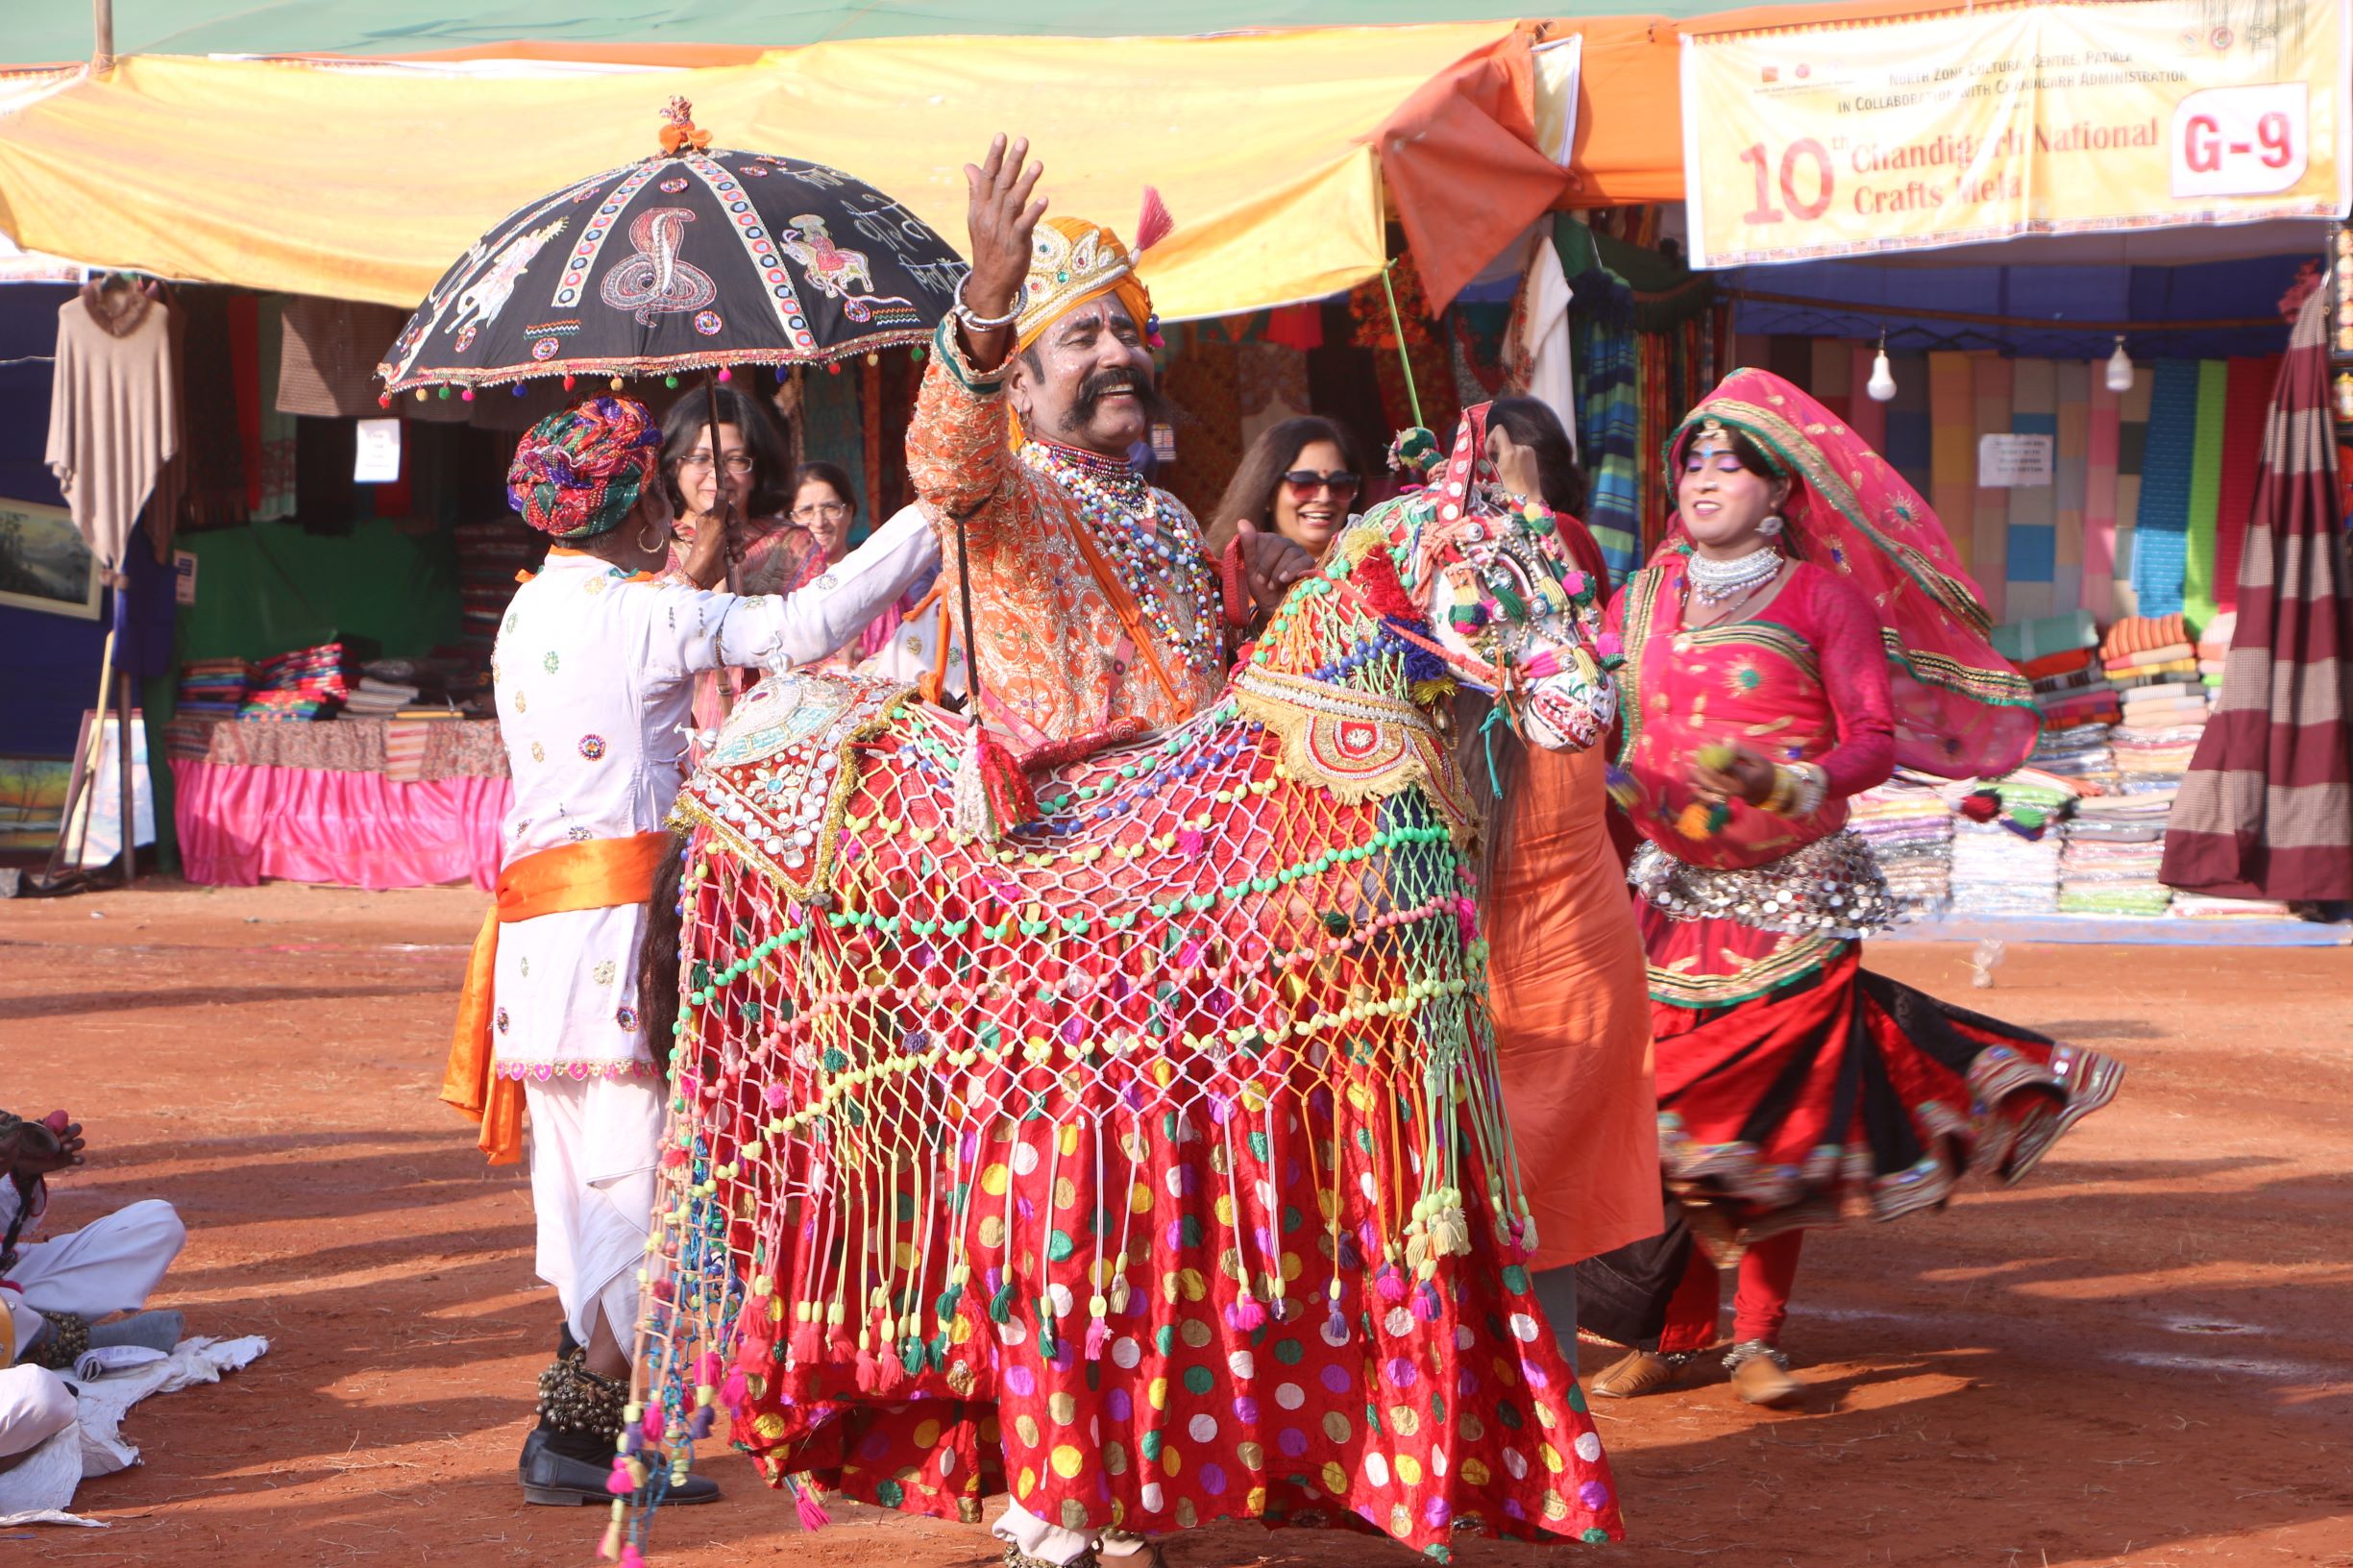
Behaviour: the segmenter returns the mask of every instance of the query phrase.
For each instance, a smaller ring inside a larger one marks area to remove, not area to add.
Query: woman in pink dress
[[[1679,1275],[1651,1281],[1665,1327],[1593,1382],[1605,1398],[1652,1392],[1717,1340],[1719,1266],[1736,1274],[1733,1346],[1723,1361],[1741,1399],[1778,1405],[1800,1392],[1779,1344],[1804,1230],[1858,1213],[1884,1220],[1943,1204],[1969,1170],[2019,1180],[2066,1130],[2112,1097],[2122,1069],[2108,1058],[1942,1002],[1862,967],[1861,940],[1892,921],[1896,905],[1866,844],[1847,828],[1849,797],[1884,781],[1898,764],[1945,777],[1999,776],[2031,750],[2039,723],[2025,681],[1989,646],[1989,619],[1933,514],[1910,485],[1826,408],[1779,377],[1749,369],[1733,374],[1681,424],[1669,452],[1679,511],[1667,544],[1614,600],[1609,624],[1623,637],[1621,769],[1611,784],[1644,841],[1629,874],[1642,896],[1664,1179],[1698,1244]]]

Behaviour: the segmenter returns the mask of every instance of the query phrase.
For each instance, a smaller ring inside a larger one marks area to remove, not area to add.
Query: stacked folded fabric
[[[2295,918],[2289,903],[2274,900],[2240,899],[2182,892],[2174,894],[2171,913],[2182,919],[2219,920],[2242,919],[2280,919]]]
[[[404,708],[416,701],[420,694],[418,686],[383,680],[364,674],[343,706],[343,716],[358,718],[387,718],[397,716]]]
[[[2005,821],[1979,822],[1963,819],[1954,823],[1950,874],[1950,902],[1954,912],[1975,916],[2053,914],[2058,908],[2060,836],[2047,832],[2033,840],[2022,837]]]
[[[2175,789],[2191,766],[2209,715],[2209,701],[2202,684],[2193,677],[2140,687],[2124,694],[2121,722],[2111,737],[2118,768],[2127,793]]]
[[[345,649],[339,641],[278,654],[257,666],[255,682],[237,716],[245,720],[310,721],[329,713],[350,694],[343,670]]]
[[[2202,630],[2195,647],[2199,678],[2211,689],[2219,689],[2228,652],[2235,638],[2238,614],[2235,610],[2218,613]]]
[[[254,673],[252,667],[241,659],[220,658],[190,661],[184,663],[175,712],[183,716],[210,718],[234,718],[245,698]]]
[[[2158,879],[2171,797],[2142,795],[2089,798],[2078,803],[2076,815],[2064,825],[2059,907],[2065,913],[2150,916],[2165,913],[2172,894]]]
[[[2063,729],[2045,728],[2027,761],[2028,767],[2074,783],[2079,794],[2115,795],[2122,788],[2111,743],[2112,727],[2107,723],[2089,723]]]
[[[1970,916],[2038,915],[2056,912],[2061,841],[2057,826],[2072,809],[2080,790],[2074,782],[2032,768],[2022,768],[1995,782],[1968,781],[1945,785],[1941,796],[1960,813],[1954,830],[1951,874],[1951,908]]]
[[[2112,686],[2121,694],[2141,687],[2194,677],[2198,671],[2198,655],[2181,614],[2150,618],[2126,618],[2114,624],[2099,650]]]
[[[1888,783],[1851,797],[1850,824],[1871,848],[1893,892],[1921,912],[1937,912],[1949,902],[1953,816],[1934,781],[1900,771]]]

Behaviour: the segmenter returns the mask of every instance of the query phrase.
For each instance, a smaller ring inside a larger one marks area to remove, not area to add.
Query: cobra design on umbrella
[[[953,248],[889,196],[840,171],[770,154],[712,148],[681,100],[665,111],[660,153],[550,192],[506,217],[468,250],[438,282],[378,367],[388,395],[438,386],[453,392],[534,379],[579,375],[651,375],[763,364],[816,363],[925,340],[952,300],[966,268]],[[839,242],[879,233],[888,236],[860,251]],[[552,264],[536,259],[560,234],[564,241]]]
[[[639,1360],[645,1440],[672,1449],[651,1495],[721,1412],[772,1479],[812,1476],[861,1499],[955,1518],[1008,1488],[1032,1514],[1073,1529],[1171,1529],[1224,1515],[1366,1523],[1441,1556],[1458,1526],[1526,1537],[1612,1538],[1619,1514],[1599,1441],[1523,1266],[1532,1232],[1502,1113],[1467,848],[1475,834],[1446,733],[1446,696],[1477,663],[1458,605],[1503,560],[1542,563],[1550,593],[1517,593],[1507,704],[1562,746],[1597,740],[1615,704],[1592,649],[1598,586],[1573,576],[1548,515],[1477,505],[1464,462],[1447,482],[1355,522],[1322,573],[1297,585],[1218,705],[1178,728],[1036,773],[1043,818],[994,845],[955,832],[951,794],[964,723],[884,683],[788,674],[754,688],[681,796],[684,1001],[671,1064],[674,1095]]]
[[[629,235],[636,252],[605,274],[600,295],[609,307],[632,312],[641,324],[650,326],[658,314],[699,310],[717,298],[717,287],[708,274],[683,260],[680,254],[683,232],[696,216],[689,208],[667,207],[643,211],[632,222]]]

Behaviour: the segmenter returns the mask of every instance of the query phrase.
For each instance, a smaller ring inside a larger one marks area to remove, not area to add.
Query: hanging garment
[[[2347,696],[2349,601],[2333,446],[2327,418],[2326,290],[2315,292],[2300,313],[2272,395],[2260,475],[2238,572],[2238,621],[2218,703],[2180,787],[2166,837],[2162,881],[2178,889],[2239,898],[2331,900],[2353,897],[2353,811],[2347,810],[2348,758],[2353,752]]]
[[[379,417],[380,389],[374,371],[406,322],[404,313],[396,307],[303,296],[288,297],[282,310],[282,342],[277,402],[280,412],[325,417]]]
[[[125,542],[162,470],[178,450],[168,307],[128,283],[86,286],[60,308],[46,461],[57,476],[77,528],[105,568],[115,569],[121,564]]]

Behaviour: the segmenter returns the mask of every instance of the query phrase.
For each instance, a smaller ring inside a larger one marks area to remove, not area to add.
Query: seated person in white
[[[11,1321],[6,1331],[12,1354],[0,1360],[61,1370],[69,1368],[86,1349],[135,1344],[168,1352],[177,1343],[184,1322],[179,1311],[140,1311],[184,1243],[184,1229],[170,1203],[153,1199],[135,1202],[75,1232],[44,1239],[24,1240],[47,1208],[47,1177],[85,1163],[83,1130],[61,1110],[38,1121],[0,1113],[0,1302]]]

